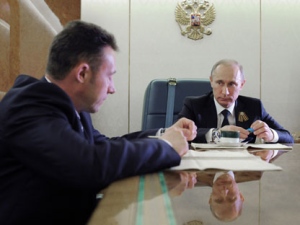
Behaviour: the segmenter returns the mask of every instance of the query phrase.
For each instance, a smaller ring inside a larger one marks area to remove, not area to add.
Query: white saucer
[[[239,143],[241,142],[237,143],[229,143],[217,142],[216,144],[221,147],[242,147],[246,145],[246,143]]]

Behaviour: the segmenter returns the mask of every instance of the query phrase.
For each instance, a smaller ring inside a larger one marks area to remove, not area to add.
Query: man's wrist
[[[161,128],[157,131],[156,136],[161,136],[165,133],[166,129],[167,128]],[[172,147],[174,146],[171,144],[172,143],[167,140],[159,137],[160,140],[162,140]]]
[[[166,129],[167,128],[161,128],[157,131],[156,136],[161,136],[165,133]]]
[[[278,142],[279,138],[278,133],[274,130],[271,128],[270,129],[273,135],[272,139],[273,140],[269,141],[275,143]]]

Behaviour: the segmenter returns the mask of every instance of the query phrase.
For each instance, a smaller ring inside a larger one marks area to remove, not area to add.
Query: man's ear
[[[243,202],[244,202],[244,197],[242,193],[240,193],[240,197]]]
[[[246,80],[243,80],[241,83],[241,90],[243,87],[246,82]]]
[[[210,83],[211,87],[213,87],[212,82],[213,84],[213,79],[211,75],[209,78],[210,79]]]
[[[90,66],[86,63],[80,63],[76,68],[76,78],[80,83],[84,83],[87,78],[88,74],[89,69],[90,71]]]

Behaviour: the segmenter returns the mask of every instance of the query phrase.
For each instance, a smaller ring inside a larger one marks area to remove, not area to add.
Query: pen
[[[253,130],[255,129],[251,128],[246,129],[251,133],[255,131]]]

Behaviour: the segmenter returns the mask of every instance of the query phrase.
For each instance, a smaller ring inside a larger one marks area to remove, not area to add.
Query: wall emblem
[[[184,224],[185,225],[203,225],[203,222],[202,221],[194,220],[195,221],[191,221]]]
[[[184,37],[187,33],[187,37],[194,40],[198,40],[203,38],[203,34],[210,35],[212,32],[211,28],[207,27],[209,25],[215,20],[215,8],[213,4],[207,1],[195,0],[185,0],[180,3],[178,3],[176,7],[175,14],[176,21],[180,27],[181,33]]]

